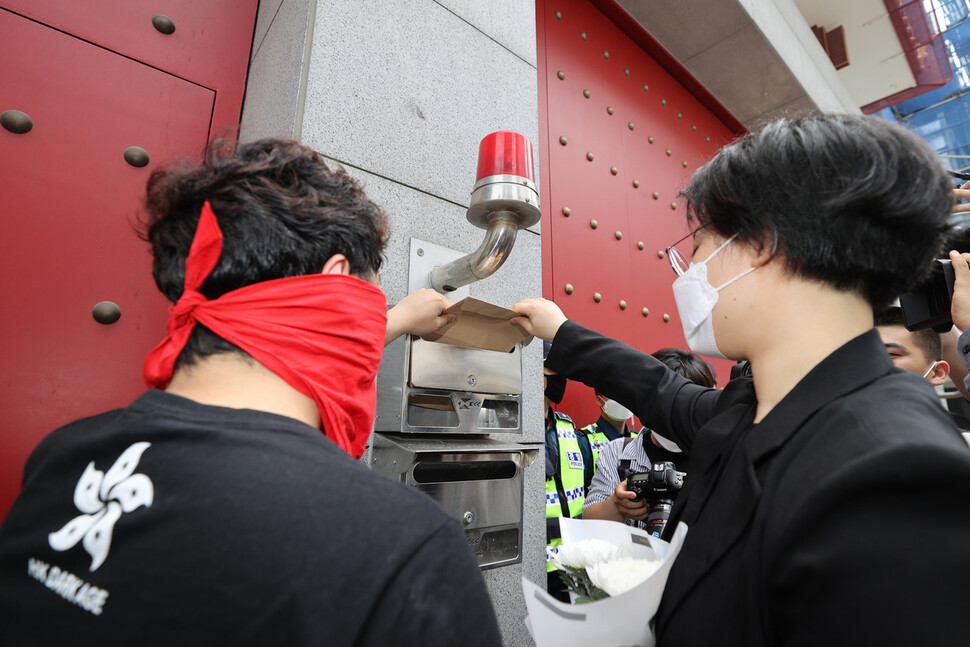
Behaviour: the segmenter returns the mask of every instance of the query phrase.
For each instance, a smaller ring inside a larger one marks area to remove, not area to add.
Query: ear
[[[337,274],[350,275],[350,264],[347,258],[342,254],[335,254],[326,261],[321,272],[323,274]]]
[[[927,378],[934,387],[945,383],[948,377],[950,368],[948,363],[943,360],[939,360],[931,373]]]
[[[602,408],[605,404],[607,402],[607,398],[601,395],[596,395],[595,397],[595,401],[598,407]]]
[[[754,241],[748,244],[749,249],[752,257],[751,262],[751,267],[760,267],[767,264],[775,257],[776,245],[774,235],[763,240],[759,248]]]

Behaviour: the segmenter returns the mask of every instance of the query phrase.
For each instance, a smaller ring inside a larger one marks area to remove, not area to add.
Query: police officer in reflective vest
[[[553,595],[565,601],[569,599],[564,586],[549,558],[553,556],[557,547],[561,542],[558,518],[562,516],[575,518],[581,516],[588,484],[586,465],[592,463],[592,452],[588,439],[577,431],[575,424],[566,414],[554,411],[550,404],[561,402],[565,393],[566,379],[544,369],[546,417],[545,452],[546,462],[547,571],[547,590]],[[550,342],[544,343],[544,359],[548,352]]]
[[[621,437],[636,438],[637,434],[627,423],[633,416],[632,412],[618,402],[607,398],[596,391],[596,402],[601,410],[601,415],[597,422],[582,429],[580,433],[585,435],[589,442],[593,457],[592,466],[587,466],[587,478],[586,483],[588,489],[595,471],[600,448],[607,444],[611,441]]]

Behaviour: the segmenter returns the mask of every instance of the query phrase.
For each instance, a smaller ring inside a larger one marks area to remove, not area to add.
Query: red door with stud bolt
[[[537,7],[542,211],[543,295],[557,303],[569,318],[649,353],[664,347],[687,348],[670,287],[675,277],[663,250],[687,232],[682,201],[678,196],[693,172],[744,129],[651,40],[630,18],[620,26],[587,0],[538,0]],[[560,410],[570,414],[580,426],[595,421],[599,415],[591,389],[571,382]],[[729,378],[730,362],[712,360],[721,386]],[[623,17],[623,10],[601,1],[614,17]],[[661,55],[646,52],[644,44]]]
[[[226,3],[222,9],[229,34],[202,23],[188,1],[161,3],[176,31],[166,35],[151,23],[159,9],[144,2],[17,2],[0,2],[0,37],[6,55],[3,81],[0,85],[0,113],[19,112],[14,129],[0,128],[0,176],[5,190],[0,191],[0,263],[3,279],[0,292],[7,309],[0,326],[4,346],[0,375],[0,519],[19,491],[23,465],[32,448],[50,431],[70,420],[127,404],[145,389],[139,369],[145,354],[164,337],[167,303],[153,284],[149,248],[136,234],[145,183],[152,170],[179,157],[198,158],[210,136],[238,122],[257,1]],[[202,27],[211,29],[207,68],[191,47],[205,46]],[[209,68],[232,68],[233,73],[213,74]]]

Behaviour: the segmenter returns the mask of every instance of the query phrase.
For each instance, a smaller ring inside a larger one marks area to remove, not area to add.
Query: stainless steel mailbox
[[[481,569],[522,562],[522,511],[524,467],[532,460],[536,451],[519,445],[478,438],[469,443],[460,439],[434,439],[399,436],[375,435],[372,450],[371,469],[425,492],[462,524],[467,541],[474,551]]]
[[[386,346],[377,380],[379,394],[375,430],[379,432],[414,433],[450,433],[473,434],[496,433],[521,433],[522,376],[521,361],[521,348],[517,346],[509,353],[468,348],[432,342],[405,336]]]

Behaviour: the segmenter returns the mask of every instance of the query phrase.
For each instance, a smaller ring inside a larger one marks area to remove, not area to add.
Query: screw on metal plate
[[[602,299],[602,295],[598,292],[595,292],[593,298],[596,303],[600,303]]]
[[[652,199],[658,200],[660,196],[661,195],[657,192],[653,192],[652,197],[654,198]]]
[[[561,136],[559,139],[560,144],[566,147],[568,139],[564,136]]]
[[[625,300],[621,300],[619,303],[619,306],[621,310],[626,310],[627,306],[627,302]]]
[[[468,384],[473,387],[477,384],[477,380],[476,376],[472,375],[469,375],[467,379]]]
[[[649,315],[649,309],[645,307],[641,310],[643,316],[646,317]]]
[[[565,292],[567,295],[571,295],[573,293],[574,289],[572,285],[572,284],[567,283],[564,288]]]
[[[592,229],[597,229],[599,225],[598,221],[595,219],[590,220],[590,225]]]
[[[658,259],[664,259],[665,257],[665,252],[662,250],[658,250]]]
[[[616,240],[621,240],[623,235],[621,231],[617,230],[614,235],[615,235]]]
[[[31,130],[33,126],[33,120],[25,113],[18,110],[5,110],[0,115],[0,124],[5,129],[14,134],[25,134]]]
[[[613,115],[614,113],[614,109],[612,106],[608,106],[607,109],[607,111],[609,115]]]
[[[637,246],[638,250],[642,250],[641,251],[645,248],[645,245],[643,241],[638,241]]]
[[[425,253],[423,248],[418,248],[416,251],[417,255],[419,256],[423,256],[424,254]]]
[[[648,136],[648,142],[651,144],[655,143],[654,142],[654,137],[652,136]]]
[[[643,84],[643,89],[646,93],[647,92],[649,91],[649,87],[647,84]]]
[[[466,511],[463,515],[462,519],[464,524],[467,525],[471,524],[474,521],[475,517],[474,513],[470,511]]]
[[[583,91],[583,93],[584,97],[588,99],[591,95],[590,91],[587,89]]]
[[[616,175],[618,174],[618,169],[616,166],[612,166],[610,170],[611,170],[611,174],[615,176]]]
[[[558,70],[557,75],[560,80],[564,80],[565,76],[565,74],[563,71],[559,71]]]
[[[592,152],[588,152],[586,155],[586,157],[589,161],[593,161],[594,157],[594,155]]]
[[[670,321],[670,315],[665,313],[663,316],[663,319],[665,323]]]
[[[570,208],[568,207],[564,207],[563,206],[562,211],[563,216],[568,217],[570,216],[571,212]]]
[[[633,180],[632,184],[634,188],[639,188],[640,184],[638,180],[634,179],[636,180]]]
[[[583,41],[585,41],[587,40],[587,36],[586,32],[580,32],[580,36]]]

